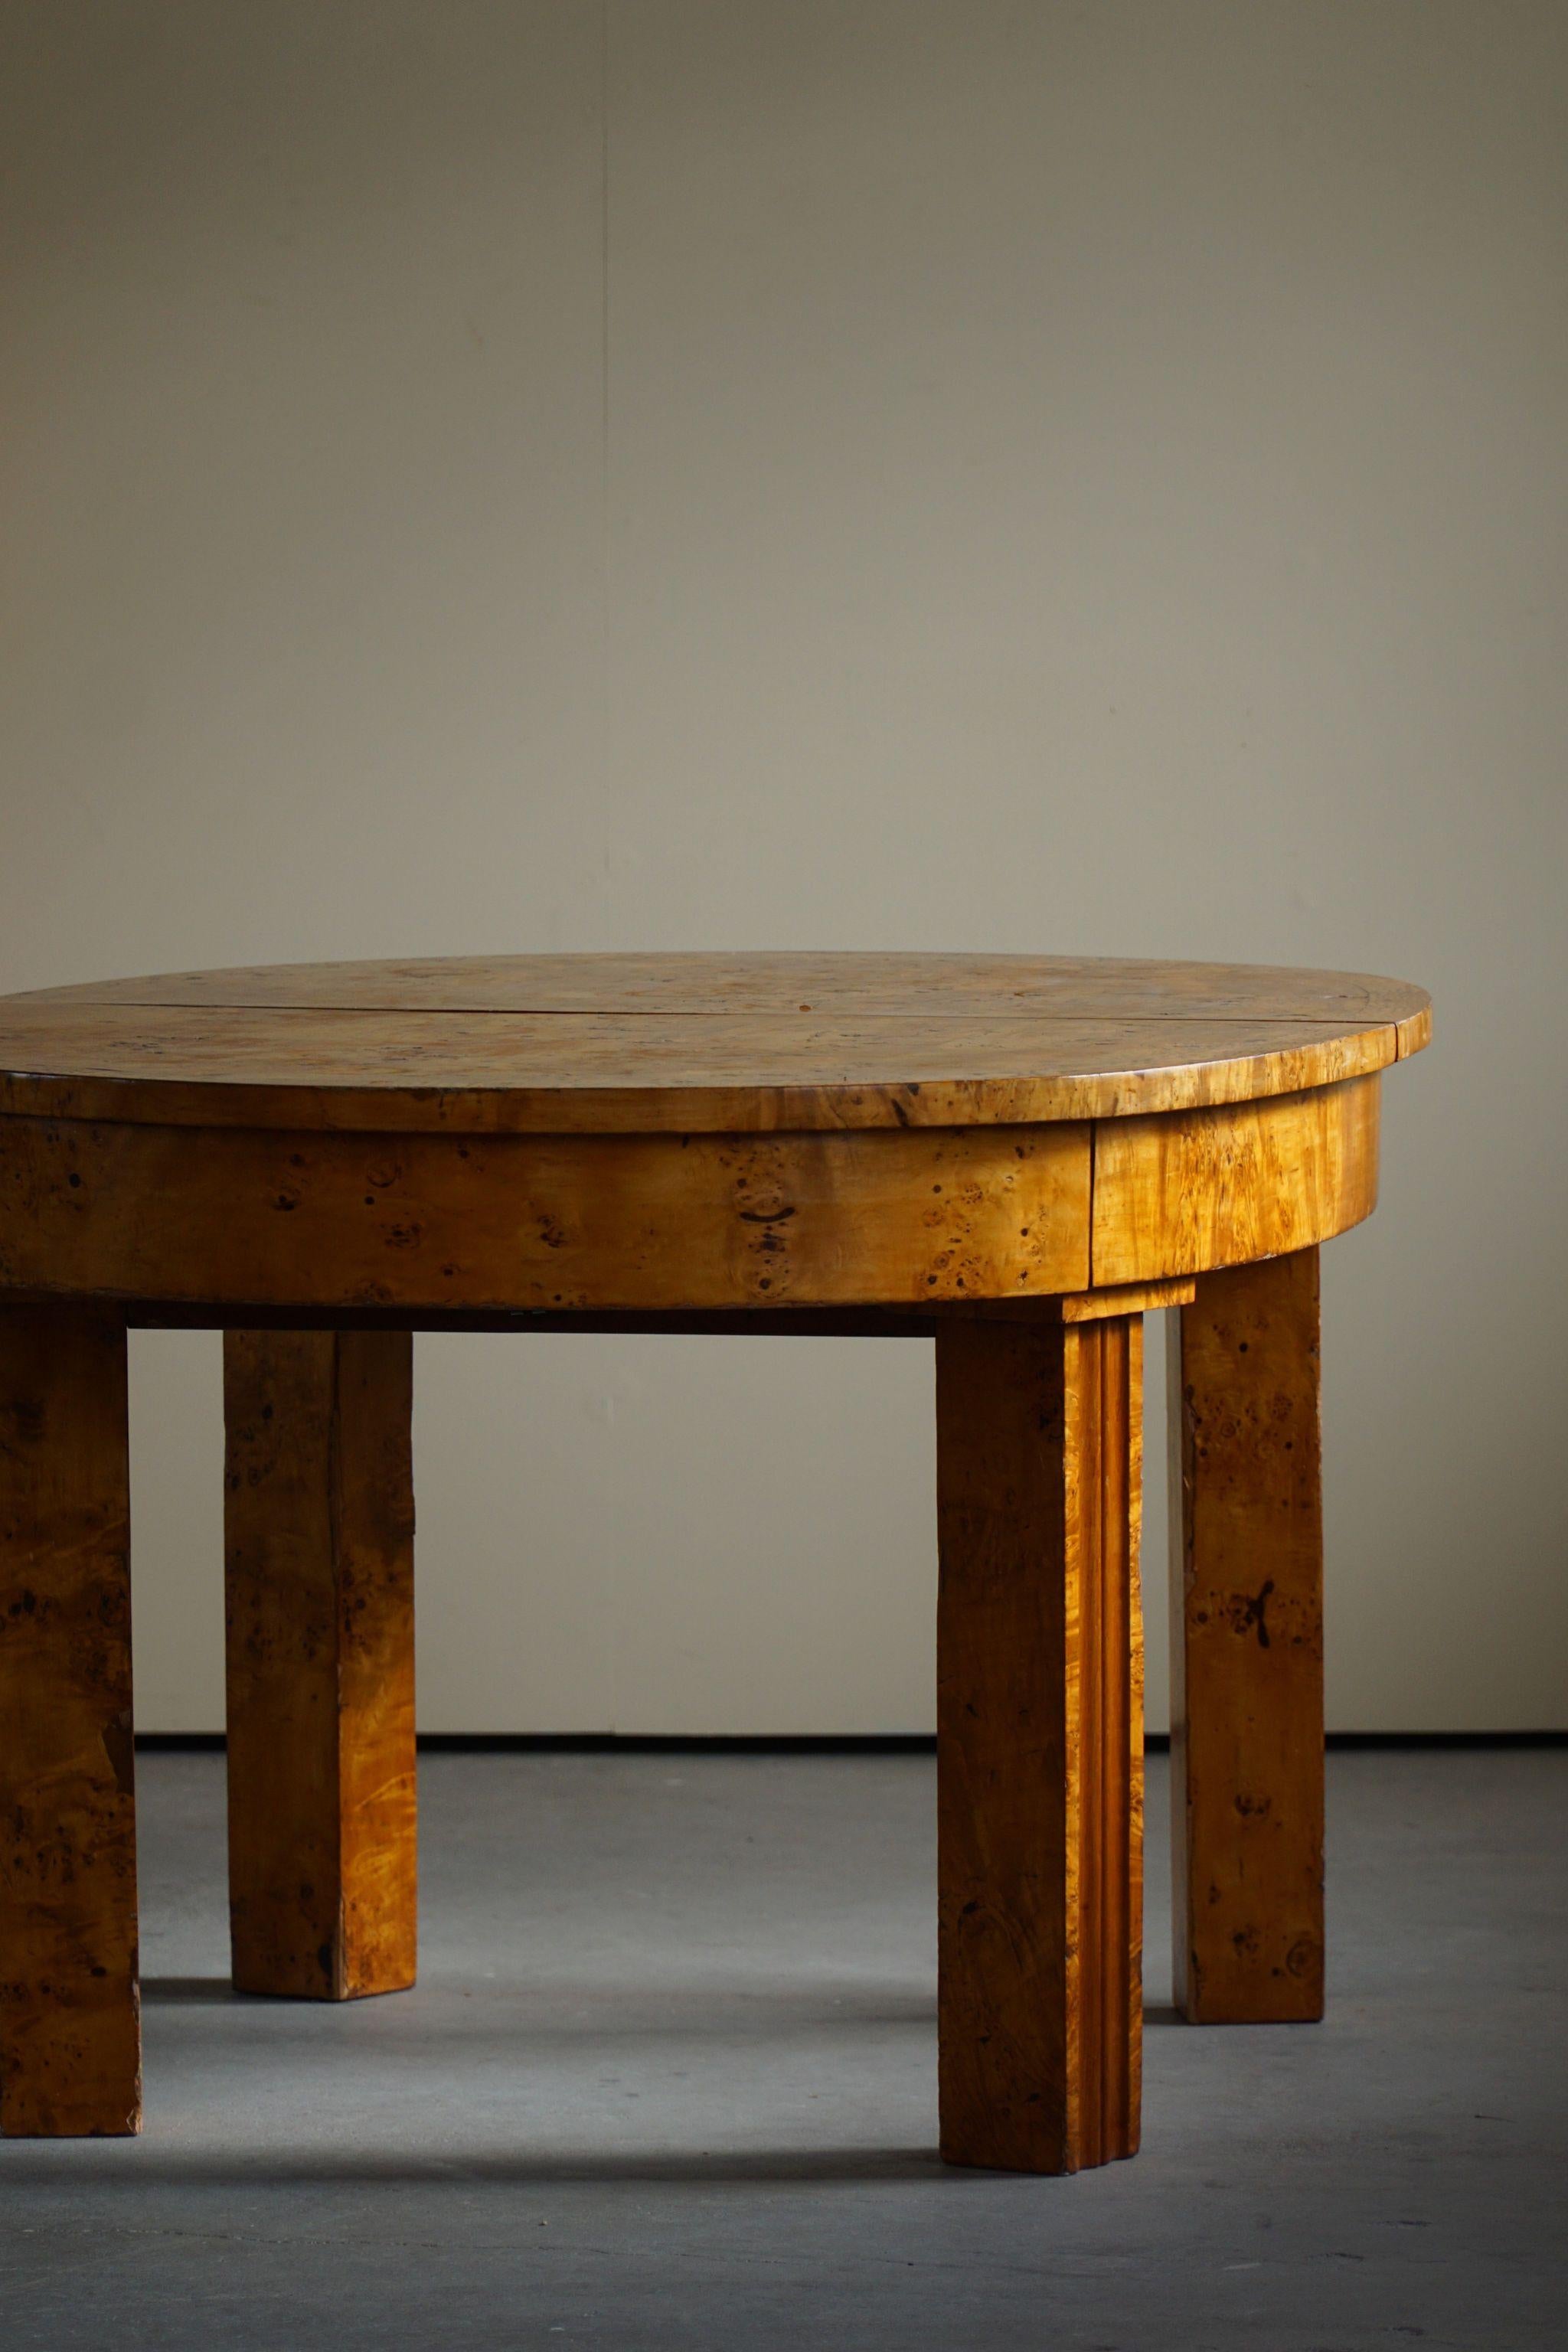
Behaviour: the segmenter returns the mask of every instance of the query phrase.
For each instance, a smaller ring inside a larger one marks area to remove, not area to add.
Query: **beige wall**
[[[1345,1727],[1534,1726],[1563,1722],[1564,864],[1566,10],[1510,1],[609,0],[7,0],[3,26],[5,696],[0,722],[0,987],[231,961],[534,947],[909,944],[1336,962],[1418,976],[1437,992],[1440,1044],[1388,1087],[1384,1211],[1326,1255],[1331,1720]],[[931,1723],[931,1366],[921,1346],[584,1339],[420,1343],[421,1712],[429,1728],[910,1730]],[[221,1716],[216,1342],[149,1336],[134,1350],[139,1717],[146,1727],[212,1727]]]

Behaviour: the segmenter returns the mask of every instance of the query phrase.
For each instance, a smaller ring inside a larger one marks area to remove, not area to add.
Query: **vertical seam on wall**
[[[601,253],[601,720],[602,789],[607,827],[613,790],[611,436],[610,60],[611,0],[601,0],[600,147]],[[606,1717],[611,1733],[619,1731],[619,1564],[616,1546],[611,1545],[605,1565]]]
[[[602,749],[606,794],[610,786],[611,669],[611,391],[610,370],[611,325],[610,247],[610,0],[602,0],[601,26],[600,127],[601,273],[601,519],[602,670],[601,688],[604,730]]]
[[[610,132],[609,129],[610,78],[609,73],[610,0],[601,0],[601,143],[600,164],[601,226],[601,504],[603,587],[605,625],[605,673],[604,684],[607,714],[610,511]]]

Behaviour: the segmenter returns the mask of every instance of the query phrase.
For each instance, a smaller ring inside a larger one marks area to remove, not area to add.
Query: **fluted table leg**
[[[953,2163],[1066,2173],[1133,2154],[1138,2147],[1142,2042],[1142,1652],[1137,1556],[1140,1517],[1142,1318],[1125,1315],[1081,1324],[965,1318],[937,1339],[940,1571],[939,1656],[940,2083],[942,2151]]]

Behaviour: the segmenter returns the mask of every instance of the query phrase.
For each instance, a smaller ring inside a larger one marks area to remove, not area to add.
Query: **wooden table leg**
[[[0,2129],[6,2137],[125,2135],[141,2128],[141,2083],[130,1606],[125,1328],[121,1319],[96,1309],[65,1305],[45,1310],[0,1307]]]
[[[1194,2023],[1291,2021],[1319,2019],[1323,2010],[1323,1725],[1318,1252],[1312,1249],[1199,1278],[1194,1303],[1180,1310],[1171,1351],[1173,1924],[1175,1999]]]
[[[403,1989],[415,1981],[416,1915],[411,1433],[412,1342],[407,1332],[231,1332],[225,1339],[229,1857],[233,1980],[240,1990],[340,2000]]]
[[[938,1635],[941,2146],[949,2162],[1041,2172],[1068,2172],[1132,2154],[1138,2147],[1142,2042],[1142,1646],[1137,1553],[1140,1520],[1142,1319],[1129,1316],[1079,1325],[965,1319],[937,1339],[940,1584]]]

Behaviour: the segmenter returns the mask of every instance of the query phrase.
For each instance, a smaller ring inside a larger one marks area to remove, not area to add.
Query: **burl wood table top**
[[[1429,999],[1419,987],[1367,974],[1191,962],[968,954],[713,953],[464,958],[240,969],[89,983],[0,999],[0,1114],[207,1127],[555,1134],[713,1133],[952,1127],[1102,1119],[1268,1098],[1365,1076],[1423,1046],[1430,1032]]]

